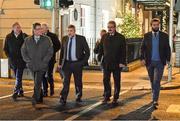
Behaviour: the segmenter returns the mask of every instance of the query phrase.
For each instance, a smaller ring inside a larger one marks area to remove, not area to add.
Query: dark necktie
[[[69,61],[72,61],[71,53],[72,47],[72,40],[73,38],[71,36],[69,46],[69,50],[68,57]]]
[[[155,31],[154,34],[155,38],[157,35],[157,33]]]

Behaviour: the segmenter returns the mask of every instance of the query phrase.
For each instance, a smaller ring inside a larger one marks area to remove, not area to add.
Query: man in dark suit
[[[59,68],[63,68],[62,69],[64,72],[65,77],[64,78],[63,84],[63,88],[60,94],[60,103],[65,106],[69,90],[71,76],[73,73],[74,78],[76,93],[76,102],[81,102],[83,84],[82,83],[82,72],[83,66],[88,65],[88,61],[90,54],[89,46],[88,45],[85,37],[83,36],[78,35],[74,32],[76,32],[75,27],[74,25],[69,25],[68,28],[68,35],[63,37],[62,42],[62,46],[60,56]]]
[[[49,62],[48,66],[48,70],[45,75],[44,77],[43,84],[43,95],[44,97],[48,96],[48,81],[50,85],[50,96],[54,95],[54,84],[53,73],[54,65],[56,62],[56,51],[57,53],[60,49],[61,45],[59,40],[56,34],[53,33],[49,31],[49,28],[47,24],[46,23],[42,23],[42,26],[43,34],[49,37],[50,37],[51,40],[53,44],[53,48],[54,50],[53,55],[50,61]]]
[[[121,74],[122,66],[123,68],[126,64],[126,46],[125,37],[116,31],[116,23],[113,21],[109,21],[108,26],[108,33],[103,36],[100,44],[99,53],[99,54],[104,56],[102,63],[103,67],[103,74],[104,92],[104,98],[103,103],[106,103],[110,101],[111,93],[111,85],[110,81],[111,73],[113,73],[114,81],[114,98],[112,102],[113,105],[117,105],[118,103],[119,96],[120,90]]]
[[[146,66],[151,83],[152,93],[153,106],[156,107],[158,106],[158,102],[160,90],[160,82],[162,78],[164,69],[164,65],[165,67],[167,61],[168,65],[170,63],[171,53],[169,43],[169,38],[167,34],[163,32],[159,31],[160,20],[156,18],[153,18],[151,22],[152,27],[152,31],[145,34],[144,37],[141,48],[141,56],[142,64]]]
[[[13,24],[12,29],[13,29],[12,32],[7,35],[5,40],[4,49],[5,53],[8,58],[10,63],[10,66],[13,70],[15,75],[16,80],[14,92],[12,96],[13,100],[17,100],[16,99],[19,95],[20,97],[24,95],[23,93],[22,80],[23,71],[26,66],[26,64],[23,59],[21,53],[21,46],[23,45],[24,41],[24,40],[27,36],[28,35],[22,32],[20,24],[17,22]]]
[[[102,37],[98,40],[97,41],[95,45],[94,52],[96,55],[97,53],[97,61],[100,62],[101,62],[102,58],[101,54],[100,56],[99,53],[99,46],[101,42],[99,42],[103,39],[101,38],[108,32],[104,29],[102,29],[100,33],[100,37]]]

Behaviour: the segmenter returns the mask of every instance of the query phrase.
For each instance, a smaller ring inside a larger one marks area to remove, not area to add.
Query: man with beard
[[[7,35],[5,40],[4,49],[5,53],[9,60],[10,64],[10,66],[14,72],[16,80],[15,85],[14,92],[12,96],[12,97],[14,101],[18,98],[16,97],[20,97],[24,96],[22,84],[22,79],[23,71],[26,66],[24,61],[23,60],[21,53],[21,47],[23,44],[24,40],[27,36],[28,35],[22,32],[20,24],[17,22],[15,22],[12,27],[12,32]]]
[[[152,31],[145,34],[144,37],[141,48],[141,56],[142,64],[146,66],[150,80],[151,84],[152,92],[152,103],[155,109],[156,107],[157,109],[159,96],[160,90],[160,82],[162,78],[164,69],[164,67],[166,64],[167,62],[168,64],[170,63],[171,53],[169,43],[169,36],[165,33],[159,30],[160,22],[160,20],[156,18],[155,18],[151,20]]]

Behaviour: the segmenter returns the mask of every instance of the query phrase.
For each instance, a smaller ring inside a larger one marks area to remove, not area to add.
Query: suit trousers
[[[111,76],[111,72],[113,74],[114,84],[114,99],[118,99],[119,97],[120,90],[121,86],[121,67],[120,69],[117,65],[116,68],[110,69],[111,68],[107,68],[105,67],[103,71],[103,76],[104,92],[104,98],[108,98],[111,97],[111,84],[110,80]]]
[[[43,100],[42,84],[42,82],[45,72],[43,71],[37,71],[35,72],[31,71],[33,77],[34,83],[34,89],[33,100],[35,100],[37,102],[42,102]]]
[[[152,97],[153,101],[156,101],[157,102],[159,98],[160,88],[160,83],[163,75],[164,69],[164,65],[159,61],[152,61],[150,65],[148,66],[147,67],[148,74],[150,79],[152,92]]]
[[[71,62],[65,61],[64,65],[62,69],[64,72],[63,84],[63,88],[60,94],[61,95],[61,99],[62,98],[65,100],[67,100],[67,95],[68,97],[70,83],[71,75],[73,74],[75,86],[76,96],[76,98],[81,98],[82,96],[82,90],[83,86],[82,81],[82,75],[83,63],[81,61]]]
[[[14,93],[18,94],[22,94],[23,92],[22,82],[23,70],[25,69],[17,68],[13,68],[13,69],[15,76],[16,80],[15,85]]]
[[[44,76],[43,81],[43,93],[48,93],[48,83],[49,81],[50,88],[50,92],[54,92],[54,81],[53,74],[54,64],[56,63],[53,62],[51,63],[49,63],[48,70]]]

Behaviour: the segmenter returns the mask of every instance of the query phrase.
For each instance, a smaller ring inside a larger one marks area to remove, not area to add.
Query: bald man
[[[43,84],[43,93],[44,97],[48,96],[48,83],[49,81],[50,89],[50,96],[53,96],[54,94],[54,84],[53,73],[54,65],[56,62],[56,51],[57,53],[60,49],[61,45],[60,41],[57,36],[57,35],[49,31],[49,28],[47,23],[42,23],[42,31],[44,35],[48,36],[51,40],[53,44],[53,46],[54,52],[52,57],[50,61],[49,60],[48,71],[46,73],[45,77],[44,75]]]

